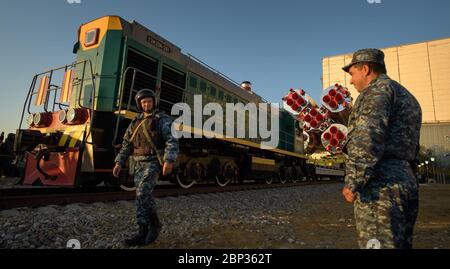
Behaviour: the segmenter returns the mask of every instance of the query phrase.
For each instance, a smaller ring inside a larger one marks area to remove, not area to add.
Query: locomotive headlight
[[[46,112],[42,112],[44,113],[38,113],[34,114],[33,119],[33,123],[34,127],[47,127],[51,124],[52,120],[52,113]]]
[[[71,108],[67,111],[66,116],[67,122],[71,123],[72,124],[76,122],[77,118],[77,112],[75,108]]]
[[[28,122],[29,127],[33,127],[34,125],[34,114],[30,114],[27,119],[27,124]]]
[[[58,118],[61,124],[62,122],[63,124],[67,122],[67,111],[65,110],[61,110],[61,112],[60,110],[58,114]]]
[[[34,115],[33,119],[33,123],[35,126],[39,126],[42,121],[42,117],[43,118],[41,114],[42,113],[37,113],[35,114]]]
[[[66,124],[74,125],[77,124],[82,124],[86,122],[88,118],[88,112],[86,109],[80,108],[71,108],[66,111],[66,116],[67,122]]]

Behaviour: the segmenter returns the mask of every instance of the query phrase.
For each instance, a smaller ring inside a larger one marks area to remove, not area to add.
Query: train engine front
[[[88,23],[81,26],[78,32],[78,41],[73,49],[76,56],[76,61],[68,65],[37,74],[33,77],[23,109],[20,125],[17,131],[14,148],[17,155],[16,164],[22,171],[22,180],[24,185],[37,185],[71,187],[77,187],[81,185],[96,185],[110,177],[114,154],[114,148],[111,143],[113,136],[114,109],[120,73],[118,64],[105,64],[105,59],[116,63],[120,63],[120,45],[122,38],[121,19],[117,17],[107,16]],[[106,46],[106,40],[116,39],[119,46]]]

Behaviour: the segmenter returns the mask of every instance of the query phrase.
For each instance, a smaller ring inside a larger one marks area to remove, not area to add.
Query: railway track
[[[115,189],[104,187],[96,187],[98,188],[80,189],[58,188],[26,188],[0,189],[0,210],[24,207],[38,207],[50,205],[64,205],[76,203],[83,203],[106,202],[125,200],[135,200],[135,192],[129,192],[119,189]],[[153,193],[154,197],[159,198],[198,194],[242,191],[275,188],[282,188],[308,185],[329,184],[340,182],[335,180],[330,180],[326,181],[308,182],[267,184],[251,183],[222,187],[209,185],[199,186],[189,189],[184,189],[172,186],[157,186]]]

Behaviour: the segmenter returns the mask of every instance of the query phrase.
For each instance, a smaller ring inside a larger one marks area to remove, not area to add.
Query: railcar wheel
[[[218,175],[215,176],[216,182],[220,187],[224,187],[228,185],[231,181],[231,179],[228,179]]]
[[[291,166],[291,171],[292,171],[291,175],[291,179],[293,183],[295,183],[299,182],[299,171],[297,170],[295,166],[293,166],[292,168]]]
[[[103,177],[104,181],[104,185],[109,189],[113,190],[118,188],[118,187],[123,190],[131,192],[136,190],[136,187],[134,182],[134,178],[132,175],[130,178],[129,174],[128,169],[124,169],[122,170],[121,170],[119,178],[114,177],[112,174],[104,174]]]
[[[120,188],[126,191],[131,192],[136,191],[136,186],[127,186],[122,184],[121,186],[120,184]]]
[[[237,168],[233,163],[229,162],[223,166],[222,173],[222,175],[220,175],[216,176],[216,182],[220,187],[224,187],[237,178]]]
[[[279,176],[279,180],[281,184],[285,184],[287,181],[286,173],[284,171],[280,171]]]
[[[196,181],[200,182],[202,176],[203,170],[203,169],[200,163],[192,163],[189,165],[187,165],[183,172],[184,173],[178,173],[176,176],[177,182],[179,186],[185,189],[188,189],[192,187],[196,182]]]
[[[195,180],[189,178],[182,175],[178,173],[176,176],[177,184],[181,187],[185,189],[189,189],[190,188],[195,184]]]
[[[100,183],[104,182],[104,179],[102,177],[94,175],[84,174],[86,175],[82,175],[82,179],[83,179],[80,184],[82,188],[90,188],[98,186]]]

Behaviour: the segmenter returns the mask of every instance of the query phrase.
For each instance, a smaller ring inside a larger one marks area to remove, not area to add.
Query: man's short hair
[[[374,72],[380,74],[387,74],[387,71],[385,66],[381,64],[373,62],[359,62],[361,63],[356,63],[354,66],[359,69],[360,69],[365,65],[367,65],[369,67],[369,71],[372,72]]]

